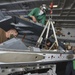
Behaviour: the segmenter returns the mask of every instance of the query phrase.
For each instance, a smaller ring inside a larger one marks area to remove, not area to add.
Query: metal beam
[[[52,14],[53,17],[59,17],[61,16],[58,14]],[[74,17],[75,17],[75,15],[70,15],[68,16],[67,17]],[[65,17],[67,16],[66,15],[62,15],[61,17]],[[48,17],[50,15],[45,15]]]
[[[71,5],[70,9],[67,15],[68,16],[69,15],[71,11],[73,6],[74,6],[75,2],[75,0],[74,0],[72,4]]]
[[[66,22],[75,22],[75,20],[68,20],[60,19],[62,20],[58,19],[59,20],[55,19],[54,20],[54,21],[63,22],[61,21]]]
[[[66,3],[66,0],[64,0],[62,8],[60,15],[61,16]]]
[[[39,1],[41,0],[26,0],[24,1],[16,1],[4,3],[0,3],[0,6],[8,5],[15,4],[19,4],[27,2]]]

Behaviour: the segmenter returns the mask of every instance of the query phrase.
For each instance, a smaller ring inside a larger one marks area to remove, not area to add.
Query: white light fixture
[[[53,7],[58,7],[58,5],[53,5]]]

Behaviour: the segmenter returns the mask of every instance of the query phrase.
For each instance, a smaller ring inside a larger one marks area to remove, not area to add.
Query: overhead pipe
[[[29,2],[34,1],[36,0],[27,0],[23,1],[17,1],[4,3],[0,3],[0,6],[5,5],[16,4],[20,4],[25,2]],[[39,1],[41,0],[37,0],[35,1]]]

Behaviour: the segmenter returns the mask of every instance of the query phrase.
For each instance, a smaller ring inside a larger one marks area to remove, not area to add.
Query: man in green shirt
[[[40,5],[40,8],[34,8],[28,15],[33,21],[34,22],[38,22],[44,25],[46,20],[46,15],[47,7],[44,3],[41,7]]]

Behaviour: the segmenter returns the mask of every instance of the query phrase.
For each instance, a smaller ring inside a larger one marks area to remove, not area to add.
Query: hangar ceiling
[[[12,15],[10,16],[19,15],[27,15],[33,8],[41,6],[42,4],[46,4],[48,7],[52,1],[54,5],[58,5],[58,7],[54,8],[53,9],[52,19],[55,21],[55,26],[64,27],[75,27],[75,0],[0,0],[0,9],[3,13],[5,15]],[[48,10],[47,15],[47,20],[49,18],[50,14],[50,10]]]

